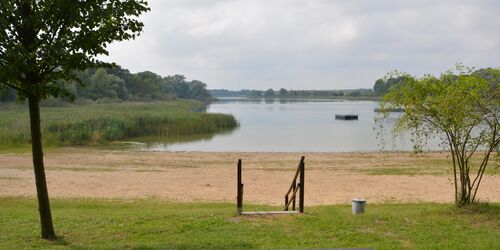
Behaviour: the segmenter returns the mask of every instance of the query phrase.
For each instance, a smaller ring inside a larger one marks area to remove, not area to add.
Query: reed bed
[[[204,106],[202,102],[187,100],[177,100],[166,102],[127,103],[99,104],[93,104],[81,106],[57,107],[44,107],[41,111],[42,129],[44,143],[57,146],[72,145],[90,145],[103,144],[115,141],[124,140],[136,137],[151,136],[165,137],[185,135],[208,134],[231,129],[238,126],[237,122],[232,115],[197,112],[194,110],[202,110]],[[11,105],[0,106],[0,144],[8,145],[30,144],[30,136],[28,110],[25,105]]]

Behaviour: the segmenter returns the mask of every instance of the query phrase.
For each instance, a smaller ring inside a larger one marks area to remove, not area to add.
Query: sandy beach
[[[279,205],[283,203],[283,196],[289,187],[301,155],[306,156],[305,200],[307,205],[338,204],[349,203],[351,198],[365,198],[371,203],[398,202],[453,202],[453,192],[451,166],[445,153],[428,153],[421,155],[415,155],[411,153],[226,153],[190,152],[151,152],[62,148],[48,151],[45,155],[48,186],[51,197],[75,198],[147,198],[151,197],[175,201],[235,202],[236,193],[236,163],[239,158],[243,160],[244,201],[248,203]],[[35,187],[30,154],[0,154],[0,196],[35,196]],[[500,175],[492,173],[484,176],[478,197],[483,201],[500,202]]]

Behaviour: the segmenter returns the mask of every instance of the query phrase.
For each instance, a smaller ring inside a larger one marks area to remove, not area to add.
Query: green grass
[[[376,167],[368,169],[364,169],[359,172],[366,173],[370,175],[398,175],[415,176],[422,175],[445,176],[449,176],[453,174],[451,164],[440,166],[441,165],[432,166],[421,166],[417,165],[407,166],[400,166],[380,167]],[[489,164],[484,173],[486,175],[496,175],[500,174],[500,168],[493,162]],[[477,173],[477,166],[474,166],[473,171],[471,171],[472,175]]]
[[[235,204],[191,203],[174,203],[152,199],[138,200],[60,199],[52,199],[52,206],[56,232],[61,238],[55,242],[40,240],[36,200],[29,198],[0,198],[0,248],[9,249],[41,248],[86,249],[121,249],[126,248],[141,249],[170,248],[179,249],[231,249],[264,248],[269,249],[351,247],[361,247],[381,249],[497,249],[500,244],[500,204],[478,206],[476,210],[466,209],[459,210],[448,204],[368,204],[364,215],[354,216],[350,214],[350,206],[345,205],[306,207],[306,215],[296,215],[241,217],[235,216]],[[264,206],[249,206],[246,210],[278,209]]]
[[[358,170],[360,172],[372,175],[400,175],[413,176],[422,175],[445,176],[451,176],[453,173],[451,159],[421,158],[409,158],[407,162],[391,165],[375,166]],[[494,152],[490,159],[488,166],[485,171],[485,175],[496,175],[500,174],[500,167],[499,163],[496,159]],[[472,159],[471,164],[472,169],[471,173],[477,173],[477,168],[480,164],[481,154],[477,152],[477,155]]]
[[[209,114],[195,111],[203,108],[203,103],[191,100],[175,100],[177,101],[138,103],[125,103],[97,104],[63,107],[41,107],[42,131],[45,145],[59,146],[64,145],[101,145],[111,142],[146,136],[152,136],[167,137],[183,135],[209,134],[235,128],[237,123],[233,116],[222,114]],[[9,104],[1,106],[0,113],[0,148],[26,148],[30,141],[30,136],[28,110],[26,106]]]
[[[0,180],[13,180],[11,181],[17,180],[21,180],[21,178],[17,177],[4,176],[0,176]]]
[[[367,170],[363,170],[360,172],[364,172],[370,175],[404,175],[409,176],[426,175],[430,175],[439,176],[448,175],[446,169],[437,167],[429,168],[421,166],[400,166],[396,167],[384,167],[372,168]]]
[[[4,141],[0,141],[0,153],[19,154],[31,153],[31,145],[29,144],[12,144],[9,142]],[[47,151],[47,147],[43,149],[46,151]]]

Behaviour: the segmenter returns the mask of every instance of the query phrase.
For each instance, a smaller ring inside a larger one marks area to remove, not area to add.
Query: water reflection
[[[396,119],[402,113],[391,113],[389,119],[385,120],[381,127],[375,120],[381,117],[380,113],[374,111],[378,106],[378,102],[372,101],[316,100],[298,99],[300,100],[255,99],[227,98],[207,106],[207,112],[233,114],[240,124],[239,129],[208,135],[184,136],[169,139],[153,138],[147,142],[147,149],[162,151],[223,151],[256,152],[262,151],[279,152],[351,152],[389,150],[393,151],[412,150],[413,146],[408,134],[395,139],[390,132]],[[359,120],[351,121],[335,120],[335,114],[359,114]],[[431,141],[426,149],[436,150],[440,149],[436,141]]]
[[[137,149],[141,150],[164,151],[169,150],[171,145],[182,144],[196,142],[208,142],[212,140],[216,136],[229,136],[237,130],[238,130],[238,126],[237,128],[218,131],[213,133],[202,134],[188,135],[179,135],[164,137],[144,137],[136,138],[137,143],[128,143]]]

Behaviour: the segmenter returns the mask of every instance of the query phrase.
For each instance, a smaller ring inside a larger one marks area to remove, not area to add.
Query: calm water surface
[[[412,150],[412,145],[408,138],[399,138],[394,140],[389,132],[398,114],[394,113],[384,126],[386,130],[384,144],[377,135],[380,130],[375,122],[375,118],[381,115],[373,111],[379,104],[373,101],[326,101],[310,100],[298,101],[260,100],[252,101],[241,99],[224,99],[226,100],[209,105],[206,111],[212,113],[224,113],[234,115],[240,124],[239,128],[229,132],[202,137],[185,138],[184,142],[168,142],[164,141],[148,143],[147,150],[166,151],[234,151],[257,152],[265,151],[280,152],[361,152],[387,150]],[[359,120],[351,121],[335,120],[335,114],[359,114]],[[437,143],[431,143],[426,149],[439,149]]]

